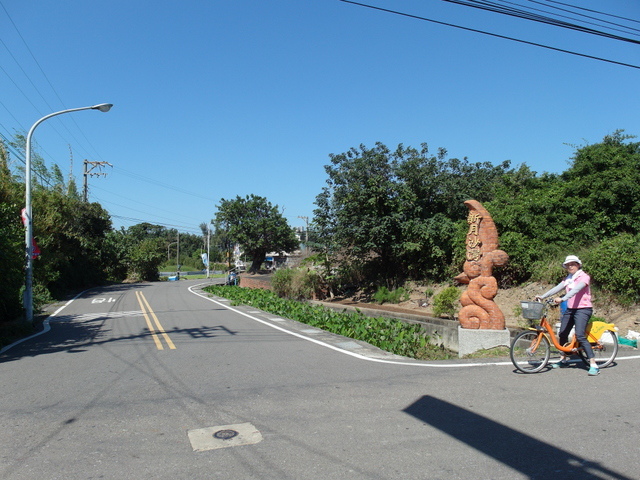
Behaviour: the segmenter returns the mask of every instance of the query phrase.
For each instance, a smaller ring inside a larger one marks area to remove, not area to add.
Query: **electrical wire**
[[[1,0],[0,5],[5,13],[29,54],[58,100],[62,106],[62,109],[67,109],[60,96],[35,56]],[[59,110],[51,106],[5,43],[0,38],[0,41],[14,61],[42,99],[50,111]],[[97,151],[78,124],[73,116],[67,119],[72,122],[85,140],[95,152],[99,158],[101,158]],[[87,149],[78,140],[60,117],[57,120],[85,153],[88,153]],[[39,110],[5,70],[0,66],[9,79],[13,82],[17,89],[24,95],[27,100],[41,116],[45,116]],[[70,143],[52,124],[51,127],[66,143]]]
[[[632,39],[609,33],[604,32],[579,25],[532,13],[509,7],[505,7],[490,1],[468,0],[441,0],[448,3],[452,3],[501,14],[529,20],[541,23],[591,34],[601,36],[612,39],[636,44],[640,44],[640,40]],[[521,6],[512,2],[501,0],[504,3]]]
[[[144,203],[113,192],[107,190],[94,185],[89,188],[94,189],[100,190],[108,194],[116,196],[134,203],[138,205],[154,209],[158,209],[158,206],[149,205]],[[181,213],[176,212],[172,212],[163,208],[161,210],[166,213],[172,214],[184,218],[188,218],[193,220],[198,222],[198,220],[192,217],[187,217]],[[126,207],[121,205],[117,205],[121,207],[129,209],[131,207]],[[140,212],[149,215],[155,216],[147,212]],[[160,218],[168,218],[164,217],[158,216]]]
[[[582,7],[573,5],[558,1],[554,0],[545,0],[548,2],[562,5],[567,6],[584,11],[588,11],[594,13],[598,13],[598,14],[620,19],[637,23],[640,23],[640,20],[633,19],[616,15],[603,12]],[[534,1],[530,0],[528,1]]]
[[[184,189],[155,180],[133,172],[130,172],[120,167],[113,166],[114,173],[118,173],[133,178],[158,186],[181,193],[187,195],[213,202],[216,201],[210,197],[203,196]]]
[[[502,35],[481,30],[462,26],[436,20],[416,15],[406,13],[349,0],[338,0],[344,3],[347,3],[384,12],[415,19],[429,22],[441,25],[481,34],[525,44],[539,47],[559,52],[596,60],[640,70],[640,66],[603,58],[559,48]]]
[[[613,25],[627,29],[631,30],[640,31],[638,29],[613,22],[608,21],[600,18],[588,15],[583,14],[559,7],[551,5],[535,0],[527,0],[529,2],[545,6],[562,11],[574,14],[583,17]],[[603,13],[597,12],[602,15],[608,15]],[[579,8],[581,7],[571,6],[573,8]],[[499,0],[508,3],[512,2],[506,2],[506,0]],[[553,2],[556,3],[561,3],[559,2]],[[626,19],[632,21],[634,20]],[[613,30],[618,30],[617,28]]]
[[[202,231],[191,228],[189,229],[185,229],[184,226],[180,225],[169,224],[156,222],[150,222],[147,220],[135,218],[116,215],[111,215],[112,218],[116,218],[138,224],[141,223],[148,223],[168,227],[184,229],[185,232],[190,233],[194,232],[201,235]]]

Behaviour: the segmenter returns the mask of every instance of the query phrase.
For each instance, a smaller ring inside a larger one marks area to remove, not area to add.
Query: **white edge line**
[[[43,329],[39,332],[32,335],[28,337],[23,338],[11,344],[6,346],[0,350],[0,354],[4,353],[13,347],[23,342],[31,339],[48,332],[51,330],[50,323],[50,319],[55,316],[79,297],[91,289],[88,289],[81,292],[60,307],[53,313],[46,318],[43,322]]]
[[[189,286],[188,290],[192,293],[200,297],[224,307],[234,312],[270,327],[288,334],[342,353],[359,359],[379,363],[398,365],[439,368],[452,368],[471,367],[512,365],[512,362],[495,362],[479,363],[457,364],[438,364],[422,363],[406,362],[373,358],[358,354],[300,334],[272,324],[268,322],[248,314],[207,296],[201,294],[192,290],[192,288],[202,285],[210,285],[210,283]]]
[[[203,285],[212,285],[209,283],[195,284],[188,288],[190,292],[200,297],[217,304],[248,318],[288,334],[331,349],[359,359],[380,363],[411,366],[441,368],[458,368],[473,367],[514,365],[510,362],[504,362],[470,363],[464,364],[438,364],[426,363],[409,362],[405,362],[372,358],[349,351],[286,329],[270,323],[241,311],[223,303],[201,294],[191,289]],[[640,355],[633,355],[622,357],[616,357],[616,361],[623,360],[640,359]]]

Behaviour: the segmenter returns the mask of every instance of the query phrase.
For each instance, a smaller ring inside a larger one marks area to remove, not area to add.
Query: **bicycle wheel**
[[[548,363],[550,356],[550,345],[548,339],[543,334],[533,331],[525,331],[516,336],[511,346],[510,353],[511,361],[518,370],[524,373],[535,373],[541,371]]]
[[[592,349],[596,359],[599,368],[604,368],[610,365],[614,360],[618,351],[618,341],[614,332],[610,330],[605,330],[597,343],[591,343]],[[590,362],[582,348],[580,348],[578,352],[583,362],[588,366]]]

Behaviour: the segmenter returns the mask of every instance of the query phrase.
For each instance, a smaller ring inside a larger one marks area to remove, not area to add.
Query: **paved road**
[[[638,358],[623,359],[592,379],[581,366],[533,375],[516,374],[509,363],[418,362],[390,355],[367,346],[246,307],[229,307],[229,303],[199,295],[198,280],[117,286],[88,291],[50,317],[51,330],[0,354],[0,411],[4,433],[0,439],[0,479],[236,478],[241,479],[547,479],[552,478],[639,479],[640,411],[638,404]]]

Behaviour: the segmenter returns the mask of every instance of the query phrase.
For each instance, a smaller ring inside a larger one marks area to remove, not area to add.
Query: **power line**
[[[109,194],[114,195],[129,201],[134,202],[138,206],[143,206],[151,208],[157,208],[157,206],[148,205],[137,200],[134,200],[129,198],[109,191],[94,185],[90,188],[100,190]],[[139,212],[151,216],[156,216],[159,218],[166,218],[172,220],[171,218],[161,216],[135,209],[109,201],[108,203],[127,209]],[[191,217],[187,217],[181,213],[173,212],[167,210],[163,208],[162,212],[178,216],[186,219],[190,219],[194,221],[198,221],[198,219]],[[105,200],[99,199],[94,195],[92,196],[103,203]]]
[[[147,215],[152,217],[163,218],[167,220],[173,221],[174,220],[168,217],[164,217],[160,215],[156,215],[133,208],[118,204],[114,202],[104,200],[99,198],[94,195],[94,198],[97,200],[102,204],[109,204],[114,205],[118,207],[125,208],[129,210]]]
[[[503,39],[556,51],[582,57],[587,58],[636,69],[640,69],[640,66],[616,61],[581,53],[524,40],[471,28],[431,19],[415,15],[392,10],[361,3],[350,0],[338,0],[344,3],[347,3],[384,12],[416,19],[450,27]]]
[[[157,180],[152,179],[136,173],[130,172],[126,170],[119,167],[114,167],[114,172],[118,173],[152,184],[187,195],[206,200],[213,202],[216,201],[211,198],[171,185],[162,182]]]
[[[1,0],[0,5],[11,23],[17,34],[54,94],[64,109],[68,109],[35,56]],[[0,38],[0,41],[14,61],[50,110],[55,111],[56,109],[50,105],[44,96],[37,87],[16,58],[5,43]],[[68,119],[73,122],[75,126],[95,153],[99,153],[97,151],[78,124],[73,116]],[[13,82],[16,87],[25,97],[38,113],[42,116],[42,112],[36,107],[6,71],[0,66],[9,79]],[[71,131],[62,120],[61,118],[57,118],[59,122],[76,143],[80,145],[81,149],[86,152],[86,150]],[[57,129],[52,124],[51,128],[67,143],[69,143]],[[100,154],[96,155],[100,158]]]
[[[157,222],[152,222],[147,220],[121,216],[115,215],[111,215],[111,217],[116,218],[127,221],[141,223],[148,223],[168,227],[176,228],[180,228],[184,231],[189,233],[194,232],[201,235],[202,232],[200,230],[192,228],[187,228],[182,225],[178,225],[168,224]]]
[[[563,2],[552,0],[545,0],[549,2],[562,5],[567,6],[584,11],[588,11],[590,12],[608,16],[614,18],[616,18],[637,23],[640,23],[640,21],[638,20],[620,16],[603,12],[582,7],[578,6],[571,5]],[[530,0],[528,1],[534,1]]]
[[[566,9],[547,4],[536,0],[527,0],[529,2],[545,6],[562,11],[570,13],[583,17],[595,20],[627,29],[631,30],[640,31],[638,29],[613,22],[610,22],[606,20],[592,16],[578,13],[571,10]],[[580,9],[580,7],[563,4],[572,8],[576,9]],[[596,12],[601,15],[605,15],[610,16],[610,15],[600,12]],[[629,21],[635,21],[630,19],[625,19]],[[561,3],[559,2],[553,2],[556,3]],[[500,1],[506,1],[502,0]]]
[[[441,0],[443,1],[501,14],[529,20],[590,34],[617,40],[636,44],[640,44],[640,40],[632,39],[609,33],[604,32],[572,23],[528,12],[527,11],[499,5],[494,2],[477,0]],[[504,0],[501,2],[519,6],[521,5]],[[548,13],[550,12],[537,9],[531,9]],[[567,18],[576,19],[569,17],[563,17]]]

